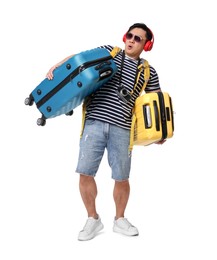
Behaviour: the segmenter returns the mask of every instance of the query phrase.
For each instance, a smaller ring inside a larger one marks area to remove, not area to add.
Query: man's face
[[[132,58],[137,59],[138,59],[140,55],[143,50],[146,41],[147,41],[146,37],[146,33],[143,29],[139,28],[135,28],[131,30],[126,34],[125,49],[125,51],[126,55]]]

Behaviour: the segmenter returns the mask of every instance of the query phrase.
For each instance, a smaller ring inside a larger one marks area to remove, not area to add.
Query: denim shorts
[[[104,153],[107,149],[108,163],[112,171],[112,175],[111,177],[115,180],[120,181],[127,180],[129,177],[131,165],[131,154],[129,151],[130,131],[108,123],[97,120],[88,119],[86,120],[84,129],[82,137],[80,141],[80,148],[78,162],[77,167],[75,171],[81,174],[95,177]]]

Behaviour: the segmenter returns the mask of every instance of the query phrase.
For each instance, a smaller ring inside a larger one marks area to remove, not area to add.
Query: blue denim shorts
[[[82,137],[80,141],[80,148],[78,162],[76,170],[78,173],[94,177],[96,174],[105,151],[107,150],[108,159],[108,163],[111,168],[112,172],[112,179],[119,181],[127,180],[129,177],[131,165],[131,154],[129,151],[130,131],[108,123],[97,120],[88,119],[86,120],[84,129]]]

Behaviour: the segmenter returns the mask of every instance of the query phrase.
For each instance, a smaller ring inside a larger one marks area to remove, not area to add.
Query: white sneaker
[[[113,229],[114,232],[120,233],[124,235],[131,236],[135,236],[139,235],[138,229],[134,226],[125,218],[122,217],[116,220],[114,220],[114,224]]]
[[[84,226],[83,230],[80,231],[78,236],[78,240],[83,241],[89,240],[95,237],[95,236],[98,232],[104,228],[104,227],[99,216],[98,219],[92,218],[94,217],[89,217],[86,222],[85,226]]]

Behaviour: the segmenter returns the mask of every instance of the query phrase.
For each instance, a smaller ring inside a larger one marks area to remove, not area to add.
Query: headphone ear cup
[[[126,34],[124,34],[123,39],[124,44],[126,41]]]
[[[147,41],[144,46],[144,51],[150,51],[151,50],[153,46],[153,42],[151,41]]]

